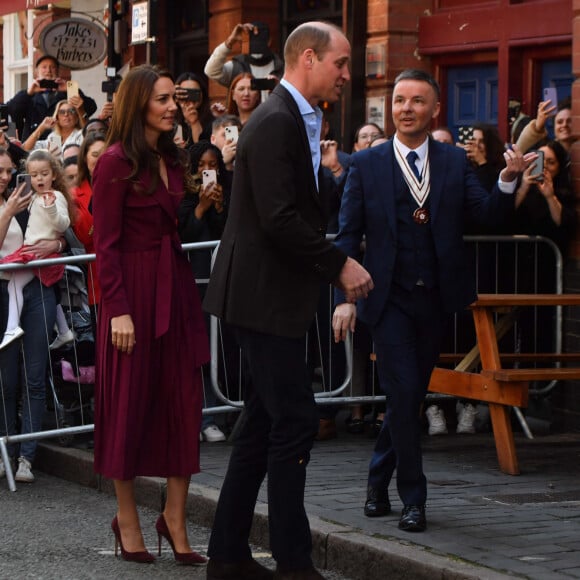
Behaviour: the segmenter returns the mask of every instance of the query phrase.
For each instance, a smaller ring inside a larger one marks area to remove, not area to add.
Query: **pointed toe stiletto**
[[[163,514],[161,514],[158,519],[155,525],[158,536],[158,555],[161,556],[161,538],[164,537],[168,542],[173,552],[176,563],[177,562],[184,565],[203,565],[207,563],[207,559],[194,551],[181,553],[177,552],[175,548],[174,543],[168,528]]]
[[[147,551],[128,552],[124,549],[117,517],[116,515],[111,524],[111,527],[115,537],[115,556],[117,556],[119,546],[121,550],[121,555],[124,560],[139,563],[152,563],[155,561],[155,557]]]

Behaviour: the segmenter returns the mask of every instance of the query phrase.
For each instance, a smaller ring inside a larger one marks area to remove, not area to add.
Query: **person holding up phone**
[[[229,188],[224,177],[227,173],[220,150],[208,141],[200,141],[189,148],[194,185],[191,192],[185,193],[178,210],[178,232],[182,243],[202,242],[221,239],[227,218],[226,201],[229,197]],[[211,253],[206,251],[191,252],[189,258],[195,278],[199,280],[208,280],[211,269]],[[217,424],[215,415],[202,415],[201,434],[204,441],[211,443],[225,441],[225,435]],[[212,388],[209,365],[204,365],[202,369],[203,377],[204,407],[213,407],[217,405],[215,394]],[[202,283],[199,287],[202,300],[205,295],[206,285]],[[206,317],[206,323],[209,329],[209,317]]]
[[[203,140],[210,140],[212,117],[210,110],[206,80],[192,71],[180,75],[176,80],[176,99],[179,109],[177,120],[177,125],[182,127],[182,139],[186,147]]]
[[[537,115],[523,130],[517,142],[518,146],[526,151],[531,149],[547,139],[548,133],[546,126],[547,120],[554,115],[554,137],[563,147],[569,155],[575,139],[572,132],[572,121],[571,100],[568,98],[557,104],[547,100],[543,101],[538,104]]]
[[[234,78],[243,73],[250,73],[257,79],[273,78],[278,80],[282,78],[284,70],[284,63],[281,57],[271,50],[269,28],[267,24],[260,22],[247,23],[235,25],[227,39],[215,48],[205,65],[204,72],[209,78],[216,81],[226,87],[230,86]],[[230,61],[228,58],[234,50],[240,50],[243,40],[248,40],[249,52],[236,55]],[[262,96],[262,101],[267,98],[268,91],[263,91]]]
[[[53,288],[41,285],[36,279],[24,286],[21,326],[24,332],[21,344],[16,341],[0,351],[0,367],[2,371],[2,390],[3,410],[0,414],[0,436],[39,432],[45,408],[48,337],[45,329],[53,327],[55,320],[56,297]],[[10,189],[15,164],[19,163],[19,158],[0,146],[0,260],[22,247],[29,214],[27,210],[33,195],[21,196],[22,188]],[[35,457],[37,441],[8,444],[9,459],[13,464],[18,458],[18,469],[14,478],[20,482],[33,482],[34,478],[31,467]],[[10,272],[0,272],[0,333],[3,334],[8,314],[8,288],[11,278]],[[57,251],[63,245],[60,239],[39,240],[31,249],[39,260]],[[0,457],[0,479],[5,476],[6,466]]]
[[[28,210],[30,215],[27,226],[22,247],[9,255],[2,258],[2,262],[27,262],[36,258],[35,253],[29,248],[41,240],[60,240],[66,230],[71,224],[73,214],[72,202],[60,163],[47,151],[39,150],[28,156],[25,167],[29,174],[19,176],[17,183],[20,194],[30,199]],[[64,272],[64,266],[57,265],[37,270],[19,270],[12,273],[10,283],[8,287],[9,297],[8,320],[3,339],[0,343],[0,351],[24,334],[20,321],[23,305],[23,294],[25,286],[37,275],[45,286],[51,286],[61,278]],[[62,243],[58,247],[62,251]]]
[[[233,171],[238,139],[242,126],[238,116],[225,114],[215,119],[212,124],[212,128],[211,143],[218,147],[221,151],[228,178],[229,177],[228,181],[231,185],[231,174]]]
[[[226,105],[228,114],[238,116],[243,127],[251,115],[261,102],[260,99],[260,94],[257,90],[252,90],[252,80],[255,78],[249,73],[242,73],[234,78],[229,88]]]
[[[567,152],[559,141],[552,140],[539,148],[537,153],[541,156],[524,172],[522,181],[517,191],[515,202],[516,209],[513,233],[518,234],[540,235],[552,239],[558,246],[565,257],[568,252],[568,246],[576,225],[575,201],[567,164]]]
[[[46,117],[38,127],[23,144],[23,148],[28,151],[35,149],[47,149],[58,158],[61,158],[63,148],[70,144],[81,145],[83,138],[81,116],[80,112],[69,101],[63,100],[57,103],[54,113],[51,117]],[[47,134],[46,139],[39,139],[42,134]]]
[[[45,118],[54,114],[57,103],[68,98],[66,81],[58,76],[58,61],[50,55],[42,55],[35,63],[35,76],[28,88],[20,91],[10,100],[6,103],[10,116],[15,123],[19,138],[24,142],[41,124]],[[79,117],[88,119],[97,109],[95,101],[79,90],[78,95],[71,100],[71,104],[79,112]],[[44,132],[38,135],[36,139],[45,139],[46,127]]]

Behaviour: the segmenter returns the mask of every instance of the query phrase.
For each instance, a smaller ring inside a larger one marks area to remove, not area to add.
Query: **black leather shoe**
[[[234,563],[228,563],[217,561],[211,558],[207,564],[206,575],[206,580],[265,580],[274,578],[274,572],[258,563],[256,560],[252,559],[245,561]]]
[[[274,575],[274,580],[324,580],[324,576],[321,575],[314,567],[306,569],[300,570],[283,571],[277,570]]]
[[[391,512],[391,506],[387,492],[383,492],[371,486],[369,486],[367,490],[367,498],[365,503],[364,512],[365,516],[370,517],[379,517],[387,515]]]
[[[413,532],[423,532],[426,528],[425,505],[405,505],[402,511],[401,517],[398,526],[401,530]]]

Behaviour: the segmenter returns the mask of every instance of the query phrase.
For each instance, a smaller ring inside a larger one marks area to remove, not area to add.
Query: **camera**
[[[40,87],[41,88],[51,90],[57,90],[58,88],[58,84],[55,80],[49,79],[40,79],[38,83]]]
[[[102,92],[107,93],[107,99],[109,102],[112,101],[112,97],[119,87],[120,83],[122,79],[120,78],[110,78],[107,80],[102,82],[101,88]]]
[[[179,87],[176,87],[176,99],[182,101],[189,101],[193,103],[200,103],[202,100],[202,93],[200,89]]]
[[[273,90],[277,84],[276,79],[264,78],[251,78],[251,90],[262,91],[264,90],[269,91]]]

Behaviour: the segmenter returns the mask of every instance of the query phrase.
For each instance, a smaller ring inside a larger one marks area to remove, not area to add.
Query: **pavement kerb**
[[[338,571],[354,580],[375,580],[387,574],[390,579],[429,580],[506,580],[514,576],[459,560],[454,556],[435,553],[421,546],[364,534],[354,528],[327,521],[315,516],[309,516],[313,542],[313,562],[320,568]],[[112,482],[95,474],[93,470],[93,454],[83,449],[66,448],[48,443],[39,443],[35,467],[45,473],[114,495]],[[189,520],[197,525],[211,527],[220,490],[194,483],[190,485],[188,501]],[[164,503],[165,487],[164,480],[151,477],[139,477],[136,481],[136,496],[138,504],[160,512]],[[250,542],[267,548],[269,544],[268,531],[267,504],[257,503]]]

